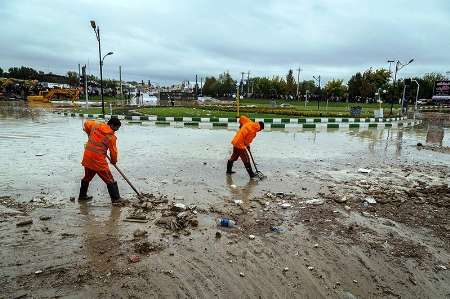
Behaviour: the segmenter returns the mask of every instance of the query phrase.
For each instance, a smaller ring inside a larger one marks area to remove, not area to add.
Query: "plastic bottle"
[[[236,226],[236,225],[235,221],[234,221],[230,219],[225,218],[222,218],[218,219],[217,223],[219,226],[226,227],[232,227]]]

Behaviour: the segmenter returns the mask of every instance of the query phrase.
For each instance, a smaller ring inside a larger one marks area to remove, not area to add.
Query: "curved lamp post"
[[[101,94],[102,110],[102,114],[105,115],[104,101],[103,88],[103,81],[102,77],[103,63],[105,57],[113,54],[113,52],[111,52],[107,53],[102,59],[101,50],[101,43],[100,30],[98,25],[96,25],[95,21],[91,19],[90,23],[95,33],[97,41],[98,41],[99,59],[100,75],[100,82]]]

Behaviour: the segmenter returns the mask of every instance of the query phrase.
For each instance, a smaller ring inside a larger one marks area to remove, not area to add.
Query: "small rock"
[[[339,203],[343,203],[347,201],[347,197],[345,196],[341,196],[343,197],[338,197],[334,199],[335,201],[335,202]]]
[[[140,229],[136,229],[133,233],[133,236],[136,238],[142,237],[146,235],[147,233],[148,232]]]
[[[319,246],[319,244],[317,242],[315,245],[314,243],[314,248],[318,248]]]
[[[283,269],[283,272],[287,272],[289,269],[290,268],[286,267]]]
[[[375,199],[372,197],[368,197],[363,200],[369,204],[375,204],[377,203]]]
[[[255,235],[249,235],[249,239],[252,240],[256,239],[255,238]]]
[[[21,221],[17,223],[16,222],[16,226],[22,226],[29,225],[33,223],[33,220],[32,219],[29,219]]]
[[[305,191],[308,189],[306,187],[302,187],[302,190]]]
[[[349,206],[345,205],[344,208],[346,211],[350,211],[351,209]]]
[[[245,274],[242,272],[241,272],[239,274],[241,277],[245,277]]]
[[[234,189],[238,188],[237,187],[236,185],[232,184],[229,186]]]
[[[373,170],[369,169],[363,168],[359,168],[358,171],[360,173],[368,174]]]
[[[218,230],[215,234],[216,239],[217,238],[221,238],[222,237],[222,233],[219,231]]]
[[[312,266],[308,266],[308,270],[312,271],[312,270],[316,269]]]
[[[447,270],[447,267],[443,265],[438,265],[438,269],[439,268],[442,270]]]
[[[359,282],[357,280],[353,280],[353,283],[357,284]]]
[[[190,219],[190,220],[189,222],[192,227],[198,227],[199,223],[197,219]]]
[[[286,209],[292,206],[290,205],[292,204],[287,203],[283,203],[280,205],[282,209]]]
[[[203,162],[203,165],[207,165],[207,162]]]
[[[43,156],[46,154],[44,153],[37,153],[34,155],[40,157],[38,156]]]
[[[43,215],[38,218],[43,221],[50,220],[51,218],[51,216]]]
[[[172,210],[179,212],[187,210],[186,209],[186,205],[185,205],[181,203],[175,203],[174,205],[173,203]]]
[[[371,217],[371,214],[367,212],[363,211],[362,214],[364,217]]]
[[[36,273],[35,274],[39,275],[40,274],[44,272],[42,270],[38,270],[34,272]]]
[[[240,205],[244,202],[241,200],[234,200],[234,203],[238,205]]]
[[[75,201],[75,197],[70,197],[70,201],[73,202]]]
[[[321,205],[325,203],[326,202],[322,199],[313,199],[305,201],[305,204],[317,205]]]

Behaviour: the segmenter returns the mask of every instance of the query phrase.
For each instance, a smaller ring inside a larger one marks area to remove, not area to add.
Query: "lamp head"
[[[411,59],[408,63],[409,64],[413,62],[414,60],[415,59]]]
[[[95,31],[96,28],[96,24],[94,20],[91,20],[90,22],[91,26]]]
[[[108,52],[106,55],[107,56],[115,54],[112,52]]]

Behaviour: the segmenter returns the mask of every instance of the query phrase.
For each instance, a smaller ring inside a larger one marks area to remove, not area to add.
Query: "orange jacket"
[[[106,160],[107,150],[109,149],[112,163],[116,163],[118,154],[116,144],[117,139],[109,125],[105,123],[92,120],[89,120],[84,123],[84,131],[88,134],[89,138],[86,144],[82,162],[82,165],[87,168],[97,171],[105,171],[110,169]]]
[[[241,127],[237,133],[235,135],[232,141],[233,146],[240,149],[244,149],[251,144],[253,140],[256,136],[257,132],[260,131],[260,127],[259,123],[255,123],[245,116],[241,116],[239,120]]]

